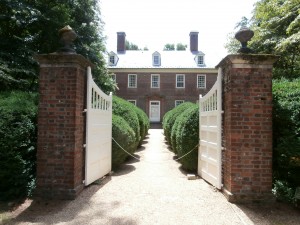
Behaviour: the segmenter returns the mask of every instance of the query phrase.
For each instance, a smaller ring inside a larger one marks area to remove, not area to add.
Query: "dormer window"
[[[110,52],[109,55],[109,60],[108,58],[109,62],[108,62],[110,66],[115,66],[116,65],[118,60],[118,57],[114,52]]]
[[[154,66],[160,66],[161,64],[161,58],[160,53],[156,52],[154,52],[152,56],[153,67]]]
[[[197,64],[197,66],[204,66],[205,65],[204,60],[204,55],[197,55],[195,58],[195,60]]]

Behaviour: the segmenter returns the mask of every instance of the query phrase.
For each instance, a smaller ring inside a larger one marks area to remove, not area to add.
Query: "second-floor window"
[[[128,77],[128,88],[136,88],[137,86],[137,78],[136,74],[129,74]]]
[[[116,82],[116,74],[112,74],[111,76],[114,81]]]
[[[176,107],[181,104],[184,103],[184,100],[175,100],[175,107]]]
[[[206,75],[197,75],[197,88],[206,88]]]
[[[151,88],[159,88],[160,86],[160,76],[157,74],[152,74],[151,77]]]
[[[176,77],[176,88],[184,88],[185,86],[185,78],[184,74],[177,74]]]

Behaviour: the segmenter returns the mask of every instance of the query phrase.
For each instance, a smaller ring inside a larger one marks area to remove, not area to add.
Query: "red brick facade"
[[[219,65],[223,70],[223,97],[224,121],[223,134],[224,138],[223,171],[224,192],[229,201],[234,202],[242,202],[270,200],[271,196],[272,182],[272,66],[275,60],[275,56],[261,55],[230,55],[221,61]]]
[[[37,157],[37,187],[36,196],[45,198],[68,199],[74,199],[83,188],[84,172],[84,151],[83,146],[84,142],[85,126],[83,111],[85,107],[86,68],[86,67],[92,64],[80,55],[72,54],[58,55],[60,54],[51,54],[47,55],[38,55],[37,58],[40,64],[39,91],[40,94],[38,120],[38,134]]]
[[[200,70],[194,69],[196,70],[164,69],[157,70],[153,69],[133,69],[127,72],[120,71],[111,69],[112,72],[116,74],[116,79],[119,89],[115,94],[127,100],[136,100],[136,105],[145,111],[149,117],[149,111],[150,101],[160,101],[160,120],[162,121],[164,114],[175,107],[175,100],[180,100],[189,101],[195,103],[199,100],[199,94],[205,95],[208,92],[216,81],[217,73],[217,69],[204,69]],[[137,74],[137,88],[128,88],[128,74]],[[176,88],[176,74],[184,74],[185,78],[185,88]],[[197,88],[197,74],[206,75],[206,88]],[[151,88],[151,74],[158,74],[160,78],[160,83],[159,88]]]

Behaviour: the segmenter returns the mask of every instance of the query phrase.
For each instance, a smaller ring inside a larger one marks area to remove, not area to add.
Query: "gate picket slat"
[[[222,89],[222,76],[221,69],[219,68],[217,80],[209,92],[203,97],[200,94],[199,105],[200,103],[199,112],[199,128],[198,169],[198,175],[199,175],[214,186],[220,190],[222,185],[221,182],[221,154],[222,148],[221,143],[222,133],[222,107],[222,95],[221,97]]]
[[[86,141],[85,164],[85,184],[86,186],[90,184],[109,173],[111,170],[111,155],[112,121],[112,95],[110,94],[109,96],[102,92],[100,88],[96,85],[92,78],[91,69],[92,68],[88,67],[87,72],[87,102],[86,125]]]

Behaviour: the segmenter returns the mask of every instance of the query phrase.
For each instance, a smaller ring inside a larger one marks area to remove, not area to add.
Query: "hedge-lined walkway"
[[[98,224],[132,225],[173,224],[190,224],[227,224],[297,224],[299,214],[293,211],[286,212],[283,208],[250,206],[239,206],[228,203],[223,195],[201,179],[193,180],[188,180],[185,173],[179,169],[180,164],[173,160],[173,155],[167,148],[161,129],[150,129],[149,134],[145,140],[143,145],[136,154],[140,161],[134,159],[126,163],[110,177],[108,177],[99,184],[90,185],[75,201],[54,201],[42,202],[34,201],[31,206],[24,210],[11,224]]]

